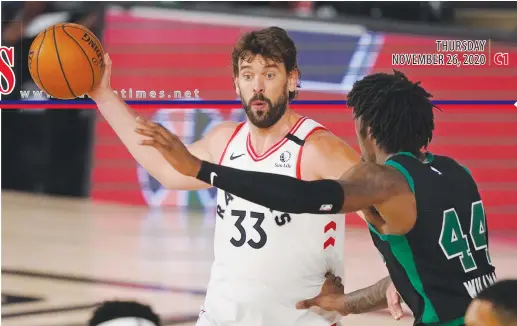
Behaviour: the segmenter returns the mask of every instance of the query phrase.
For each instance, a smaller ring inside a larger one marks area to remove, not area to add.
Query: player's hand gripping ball
[[[30,48],[28,59],[29,70],[33,80],[40,89],[52,97],[59,99],[71,99],[82,96],[90,91],[100,82],[104,69],[104,52],[101,43],[91,31],[83,26],[71,23],[59,23],[48,28],[39,34],[34,40]]]

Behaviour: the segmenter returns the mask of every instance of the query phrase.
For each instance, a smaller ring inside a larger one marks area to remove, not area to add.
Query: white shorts
[[[201,308],[201,313],[200,311],[199,317],[196,323],[196,326],[259,326],[271,326],[262,323],[256,319],[252,320],[247,320],[245,319],[229,323],[227,322],[219,322],[214,318],[210,314],[210,313]],[[342,326],[341,321],[331,325],[330,323],[322,323],[320,319],[316,323],[312,323],[308,320],[304,320],[302,325],[314,325],[337,326]],[[279,321],[280,322],[279,326],[297,326],[300,324],[291,318],[286,318],[285,322]]]

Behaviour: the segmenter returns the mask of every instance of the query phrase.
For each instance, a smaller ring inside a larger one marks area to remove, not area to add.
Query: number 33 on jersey
[[[344,277],[344,215],[330,215],[290,214],[283,212],[278,212],[245,200],[233,194],[218,190],[217,200],[214,251],[215,257],[209,289],[212,294],[222,297],[231,297],[236,307],[246,310],[252,304],[254,312],[261,311],[263,315],[270,315],[291,313],[290,320],[296,321],[300,325],[332,325],[313,312],[302,312],[293,308],[300,299],[317,295],[325,279],[325,275],[330,269],[336,276]],[[219,164],[239,169],[278,174],[300,178],[300,166],[302,149],[306,138],[313,130],[324,129],[315,121],[302,117],[292,128],[287,135],[261,155],[257,155],[251,144],[247,122],[239,125],[224,151]],[[291,302],[293,309],[283,309],[281,313],[276,302]]]

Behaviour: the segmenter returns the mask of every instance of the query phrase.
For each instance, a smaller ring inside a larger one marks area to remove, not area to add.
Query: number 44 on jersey
[[[470,236],[473,244],[476,251],[485,250],[488,263],[491,264],[491,261],[487,245],[487,229],[485,212],[482,201],[472,202],[470,230],[469,235],[463,233],[459,217],[454,208],[444,211],[442,228],[439,240],[439,244],[445,255],[449,259],[459,258],[465,272],[469,272],[477,269],[477,265],[472,255],[470,245],[467,237]]]

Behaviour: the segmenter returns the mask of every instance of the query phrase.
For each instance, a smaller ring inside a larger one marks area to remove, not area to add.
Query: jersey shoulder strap
[[[319,130],[328,130],[324,126],[313,120],[303,116],[302,120],[301,125],[297,128],[286,135],[286,138],[296,143],[301,146],[303,146],[306,140],[310,135]]]
[[[286,135],[287,139],[299,145],[299,148],[296,161],[296,177],[301,180],[301,162],[303,150],[307,138],[315,132],[321,130],[328,130],[327,128],[315,121],[306,117],[302,117],[303,121],[299,127]]]

